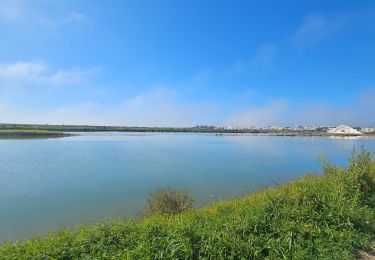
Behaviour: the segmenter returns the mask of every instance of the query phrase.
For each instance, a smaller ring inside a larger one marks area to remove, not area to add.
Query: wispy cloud
[[[54,32],[66,25],[82,21],[85,17],[85,14],[76,11],[72,11],[67,13],[60,16],[56,15],[52,18],[50,17],[38,7],[37,2],[33,1],[19,0],[2,0],[0,3],[0,23],[8,25],[23,25],[21,26],[29,25],[41,27]]]
[[[245,72],[251,70],[257,70],[262,69],[260,70],[266,69],[272,67],[276,57],[278,48],[276,44],[269,42],[267,42],[260,46],[256,52],[253,56],[246,60],[237,61],[234,65],[230,70],[238,73],[239,72]]]
[[[13,63],[0,63],[0,81],[5,85],[9,85],[9,84],[20,87],[24,84],[28,84],[30,83],[38,85],[51,86],[59,86],[66,85],[81,84],[85,83],[87,79],[91,76],[96,74],[99,68],[86,69],[82,69],[78,67],[74,67],[69,69],[60,69],[53,71],[45,62],[38,60],[33,61],[20,61]]]
[[[85,15],[83,13],[75,12],[71,12],[62,19],[47,19],[46,17],[38,16],[36,19],[37,23],[41,26],[51,31],[56,31],[60,28],[71,23],[78,22],[84,19]]]
[[[25,17],[26,9],[24,5],[23,5],[21,1],[9,1],[5,0],[0,3],[0,21],[3,22],[7,22],[11,23],[12,22],[16,22],[21,20]]]
[[[344,15],[334,16],[328,16],[321,13],[313,13],[308,15],[302,20],[300,25],[296,29],[293,35],[288,37],[286,41],[281,39],[278,41],[270,42],[266,42],[260,46],[254,54],[250,58],[237,61],[231,68],[230,71],[237,73],[242,73],[250,71],[263,70],[272,68],[277,59],[277,53],[287,51],[289,46],[300,47],[304,48],[309,47],[320,42],[329,37],[344,27],[348,23],[349,17]]]
[[[234,126],[258,126],[279,125],[290,126],[303,124],[304,125],[329,125],[348,124],[356,126],[375,126],[375,101],[375,88],[371,88],[366,91],[353,98],[353,101],[348,103],[344,106],[336,106],[326,102],[318,102],[305,105],[297,104],[281,98],[274,100],[263,106],[257,106],[251,105],[236,111],[223,120],[223,125]]]
[[[328,17],[320,13],[313,13],[315,14],[310,14],[306,16],[296,31],[292,38],[292,41],[294,45],[305,47],[315,44],[323,40],[331,35],[337,31],[345,25],[347,21],[347,18],[342,16],[338,17]]]
[[[315,123],[328,125],[331,124],[347,124],[363,126],[375,126],[375,88],[370,88],[360,94],[356,97],[353,97],[353,101],[343,106],[338,107],[328,103],[321,103],[303,107],[299,111],[292,114],[291,115],[289,120],[294,123],[298,122],[305,123]]]
[[[278,41],[270,42],[266,42],[260,46],[254,54],[250,58],[239,60],[231,67],[230,71],[237,73],[242,73],[250,71],[263,70],[272,68],[272,67],[277,60],[278,53],[287,51],[290,46],[306,48],[304,47],[309,47],[320,42],[329,37],[344,27],[348,23],[349,17],[344,15],[334,16],[330,16],[319,13],[313,13],[308,15],[302,20],[300,25],[296,29],[292,36],[288,36],[286,41],[281,39]]]
[[[190,102],[182,101],[180,93],[175,90],[160,86],[156,86],[133,97],[125,101],[111,111],[112,115],[122,116],[122,122],[132,125],[153,126],[189,126],[206,121],[213,109],[212,106],[195,102]]]
[[[235,112],[231,114],[225,119],[224,118],[223,124],[227,126],[238,126],[242,127],[249,126],[267,126],[275,123],[275,119],[282,113],[287,109],[287,102],[282,99],[277,99],[279,100],[274,100],[265,105],[261,106],[251,106],[247,108]]]
[[[267,67],[272,65],[277,53],[277,46],[273,43],[264,43],[259,49],[253,62],[255,64],[263,67]]]
[[[291,126],[299,124],[308,125],[336,125],[344,123],[355,126],[375,126],[375,102],[375,88],[369,89],[357,97],[354,97],[352,102],[343,107],[334,106],[327,103],[314,103],[302,106],[282,98],[274,99],[263,105],[251,105],[252,100],[247,101],[250,105],[239,108],[238,106],[226,107],[230,112],[225,116],[219,104],[210,103],[188,102],[181,99],[181,93],[168,87],[159,85],[150,88],[126,99],[119,103],[109,106],[96,102],[84,101],[48,109],[43,109],[23,107],[18,103],[0,102],[0,122],[20,123],[79,124],[104,125],[151,126],[193,126],[197,124],[217,124],[229,126],[259,126],[278,125]],[[209,118],[218,118],[218,114],[221,119],[209,122]],[[257,99],[255,95],[249,99]]]

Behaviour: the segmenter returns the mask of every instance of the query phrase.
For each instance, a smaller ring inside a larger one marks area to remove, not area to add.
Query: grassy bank
[[[33,138],[54,137],[60,137],[71,136],[70,134],[66,134],[60,131],[45,130],[29,129],[5,129],[0,130],[0,138]]]
[[[111,221],[93,225],[84,225],[73,231],[63,231],[52,233],[45,237],[19,242],[0,245],[0,259],[211,259],[352,259],[359,249],[366,249],[374,238],[375,230],[375,163],[367,152],[363,151],[359,154],[353,154],[348,168],[340,168],[325,162],[323,176],[310,175],[284,185],[258,192],[242,198],[220,202],[198,210],[189,211],[181,214],[150,217],[142,220],[120,221]]]

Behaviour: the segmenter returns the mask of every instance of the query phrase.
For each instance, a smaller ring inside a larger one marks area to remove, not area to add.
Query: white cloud
[[[85,84],[89,78],[97,73],[99,69],[98,68],[86,69],[82,69],[79,67],[75,67],[67,70],[61,69],[52,74],[48,75],[39,75],[41,76],[35,78],[35,81],[40,84],[43,84],[51,86],[60,85],[70,85]]]
[[[48,86],[55,86],[81,84],[85,83],[88,78],[93,75],[98,71],[98,68],[88,69],[82,69],[78,67],[67,69],[60,69],[56,71],[52,71],[50,67],[43,61],[36,60],[34,61],[20,61],[13,63],[0,63],[0,81],[5,85],[10,85],[20,87],[24,85],[32,83],[32,84]]]
[[[104,107],[99,104],[91,102],[87,102],[59,107],[48,110],[32,110],[18,106],[7,104],[0,104],[0,122],[20,123],[61,124],[79,124],[102,125],[117,125],[140,126],[192,126],[206,121],[215,110],[210,104],[192,103],[182,103],[179,98],[179,93],[171,89],[161,86],[156,86],[152,88],[127,99],[117,105],[108,107]]]
[[[47,69],[47,67],[43,62],[39,61],[28,62],[22,61],[18,61],[20,62],[12,63],[0,63],[0,78],[29,78],[38,75]]]

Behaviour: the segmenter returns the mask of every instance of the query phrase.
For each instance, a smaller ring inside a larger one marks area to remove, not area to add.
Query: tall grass
[[[166,188],[160,188],[155,190],[151,192],[148,197],[147,202],[143,215],[147,217],[147,216],[151,216],[165,214],[175,214],[183,212],[192,209],[193,204],[194,200],[188,191],[184,190],[180,190],[168,187]]]
[[[310,175],[276,188],[270,188],[239,199],[223,201],[198,210],[193,210],[175,215],[160,215],[139,220],[121,221],[111,221],[89,226],[81,226],[73,231],[63,231],[52,233],[45,237],[20,242],[4,244],[0,248],[0,259],[353,259],[358,249],[367,249],[374,238],[375,230],[375,162],[368,152],[363,150],[359,153],[353,153],[347,168],[334,166],[330,163],[324,163],[324,176]]]

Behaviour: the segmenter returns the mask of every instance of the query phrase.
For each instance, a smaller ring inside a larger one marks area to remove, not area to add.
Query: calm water
[[[0,140],[0,241],[20,239],[41,234],[54,229],[100,220],[106,217],[122,218],[138,215],[144,206],[147,193],[156,187],[171,186],[190,190],[195,197],[197,206],[216,200],[243,194],[257,188],[284,182],[312,171],[320,172],[318,157],[322,154],[336,163],[345,165],[354,145],[359,148],[362,144],[370,151],[375,152],[375,138],[337,139],[326,137],[277,137],[255,136],[224,136],[189,134],[156,134],[97,133],[81,136],[59,139],[31,140]]]

